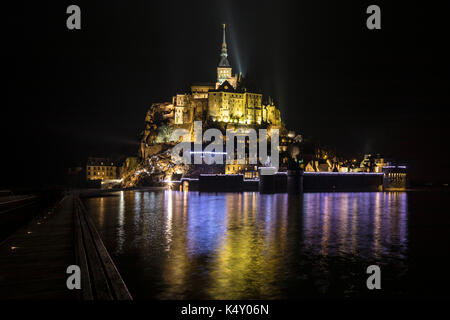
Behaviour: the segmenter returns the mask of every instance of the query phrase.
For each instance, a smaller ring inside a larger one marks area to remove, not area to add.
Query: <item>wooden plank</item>
[[[91,230],[96,247],[104,266],[107,275],[111,284],[115,298],[119,300],[132,300],[131,294],[130,294],[126,285],[116,267],[97,231],[92,219],[89,214],[85,211],[85,216],[87,223]]]
[[[132,296],[129,292],[127,287],[115,265],[106,248],[92,220],[92,219],[82,201],[78,198],[79,205],[87,224],[89,228],[99,256],[104,268],[105,272],[107,276],[115,299],[120,300],[132,300]]]
[[[73,201],[74,209],[74,218],[75,230],[74,234],[75,250],[75,255],[77,264],[80,268],[81,272],[81,292],[79,298],[83,300],[93,300],[93,295],[92,290],[89,273],[89,269],[85,252],[82,233],[80,219],[79,209],[75,201]]]
[[[85,219],[83,218],[83,214],[80,214],[80,222],[85,250],[89,268],[91,278],[90,280],[94,295],[95,299],[102,300],[112,300],[113,296],[109,287],[107,278],[104,272],[102,263],[95,247],[95,245]]]

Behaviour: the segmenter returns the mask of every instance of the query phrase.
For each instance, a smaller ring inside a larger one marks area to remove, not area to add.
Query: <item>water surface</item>
[[[450,248],[448,244],[449,219],[446,193],[418,192],[330,193],[306,193],[301,196],[290,196],[286,194],[261,195],[256,192],[232,193],[210,193],[167,191],[121,191],[108,196],[84,199],[104,241],[118,267],[134,298],[180,299],[274,299],[313,296],[331,296],[348,297],[366,295],[400,296],[446,294],[435,273],[441,270],[442,262],[448,261]],[[372,264],[380,265],[382,272],[382,290],[368,292],[366,285],[366,267]]]

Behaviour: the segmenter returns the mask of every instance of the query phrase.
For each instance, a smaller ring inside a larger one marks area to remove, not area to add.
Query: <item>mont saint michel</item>
[[[18,317],[20,310],[32,310],[34,318],[40,305],[50,314],[53,306],[28,300],[89,301],[89,307],[101,301],[126,301],[132,312],[142,305],[148,313],[178,319],[192,316],[282,319],[281,308],[298,320],[309,306],[315,311],[367,300],[371,308],[393,298],[404,312],[403,299],[449,298],[450,220],[448,149],[441,144],[450,139],[447,120],[449,55],[445,46],[446,9],[439,2],[428,5],[326,3],[311,1],[108,1],[63,3],[5,2],[4,72],[6,88],[2,105],[3,169],[0,181],[0,300],[21,300],[11,314]]]

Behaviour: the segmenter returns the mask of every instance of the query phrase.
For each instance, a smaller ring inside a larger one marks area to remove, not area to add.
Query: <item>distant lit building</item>
[[[308,172],[328,172],[339,171],[339,168],[337,164],[329,159],[319,159],[317,160],[313,160],[308,162],[305,167],[305,171]]]
[[[391,163],[384,161],[386,160],[379,155],[374,156],[371,154],[365,154],[363,159],[360,164],[360,167],[358,171],[365,172],[375,172],[379,173],[383,171],[383,167],[389,166],[390,164]],[[358,170],[353,170],[356,171]]]
[[[404,190],[408,185],[407,174],[407,170],[406,166],[401,166],[390,165],[382,167],[382,171],[384,174],[383,182],[383,186],[384,190]]]
[[[390,162],[385,162],[385,159],[380,157],[377,157],[375,160],[375,168],[374,172],[380,173],[378,172],[383,172],[383,167],[391,165],[390,164]]]
[[[86,166],[86,176],[87,180],[101,180],[118,179],[118,168],[117,164],[110,160],[106,158],[99,158],[89,157]]]
[[[239,163],[236,159],[231,163],[229,163],[225,164],[225,174],[243,174],[245,179],[255,179],[259,177],[258,169],[257,165],[253,164],[249,164],[249,162],[248,158],[246,158],[244,163]]]

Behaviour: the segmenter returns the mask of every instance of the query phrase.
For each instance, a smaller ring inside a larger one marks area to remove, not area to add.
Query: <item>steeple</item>
[[[227,53],[226,34],[225,30],[226,26],[226,24],[223,24],[223,39],[221,53],[221,59],[219,63],[219,67],[230,67],[230,64],[227,58],[228,54]]]

